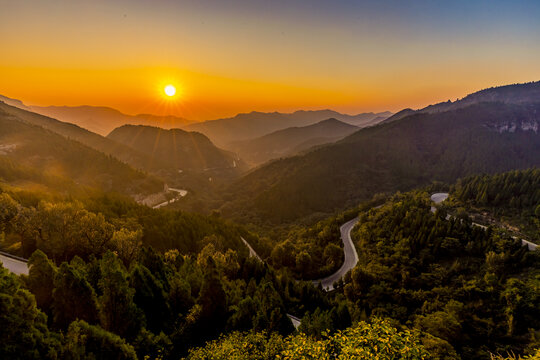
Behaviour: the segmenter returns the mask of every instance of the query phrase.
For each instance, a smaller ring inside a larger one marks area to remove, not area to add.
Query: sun
[[[171,97],[175,95],[176,93],[176,88],[172,85],[168,84],[170,85],[165,86],[164,91],[167,96]]]

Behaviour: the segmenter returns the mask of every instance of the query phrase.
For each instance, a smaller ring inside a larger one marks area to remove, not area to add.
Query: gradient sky
[[[0,0],[0,93],[36,105],[102,105],[114,107],[126,113],[170,113],[192,119],[211,119],[254,110],[263,111],[330,108],[349,113],[417,108],[436,102],[459,98],[482,88],[511,83],[540,80],[540,1],[414,1],[228,0],[153,1]],[[168,83],[177,85],[180,95],[173,101],[164,99],[162,88]]]

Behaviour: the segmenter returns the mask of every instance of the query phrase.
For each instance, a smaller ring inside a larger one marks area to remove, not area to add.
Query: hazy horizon
[[[533,1],[490,1],[439,3],[418,0],[406,4],[394,1],[378,2],[341,1],[336,3],[292,1],[267,2],[238,0],[225,3],[219,1],[91,2],[54,0],[46,3],[37,1],[3,2],[0,17],[0,31],[5,34],[0,69],[2,93],[31,104],[76,106],[82,104],[111,107],[127,114],[145,113],[178,116],[193,120],[216,119],[252,111],[271,112],[291,112],[298,109],[331,109],[347,114],[386,111],[395,112],[407,107],[420,108],[436,102],[456,99],[483,88],[540,79],[540,71],[535,61],[540,55],[540,46],[538,42],[540,5]],[[178,90],[173,99],[164,98],[163,87],[172,83]]]
[[[4,94],[0,93],[1,98],[3,96],[15,101],[21,101],[23,105],[30,108],[34,107],[43,108],[51,107],[62,108],[62,107],[69,108],[81,108],[85,107],[104,108],[117,111],[124,115],[133,116],[152,115],[150,116],[177,117],[184,118],[184,119],[197,122],[201,122],[217,120],[234,117],[240,115],[244,115],[254,113],[272,113],[291,114],[304,111],[306,112],[315,111],[333,111],[345,115],[353,116],[368,113],[372,113],[377,114],[386,112],[395,113],[395,111],[384,110],[378,111],[371,111],[367,110],[362,112],[353,112],[339,111],[332,108],[322,106],[317,108],[294,108],[290,110],[281,111],[277,110],[260,111],[258,110],[248,110],[224,116],[221,118],[209,118],[195,119],[197,120],[186,118],[170,113],[157,114],[155,113],[131,113],[122,111],[114,107],[100,104],[78,104],[73,105],[57,104],[36,104],[27,102],[22,99],[17,98]]]

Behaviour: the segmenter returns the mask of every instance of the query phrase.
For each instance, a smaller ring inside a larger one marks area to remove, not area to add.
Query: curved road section
[[[351,231],[360,219],[357,217],[347,222],[340,227],[341,237],[344,247],[344,262],[338,271],[327,277],[312,281],[316,285],[321,284],[324,290],[329,291],[334,289],[333,284],[343,277],[346,273],[355,267],[358,262],[358,255],[351,237]]]
[[[241,239],[246,246],[248,247],[249,251],[249,255],[250,257],[254,257],[258,259],[258,260],[262,262],[263,261],[255,251],[246,240],[242,237],[241,238]]]

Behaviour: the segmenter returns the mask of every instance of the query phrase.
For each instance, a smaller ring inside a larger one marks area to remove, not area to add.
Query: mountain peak
[[[323,120],[317,123],[318,124],[346,124],[346,123],[339,120],[335,118],[329,118],[325,120]]]

